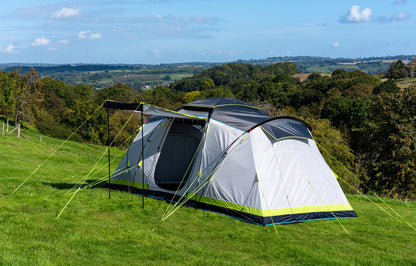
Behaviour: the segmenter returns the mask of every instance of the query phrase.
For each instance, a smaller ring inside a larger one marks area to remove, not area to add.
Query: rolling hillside
[[[63,145],[63,141],[42,136],[32,129],[24,129],[23,133],[27,139],[0,135],[0,260],[5,264],[101,264],[124,265],[133,264],[168,265],[195,265],[220,264],[224,265],[317,264],[343,265],[347,264],[368,265],[414,265],[416,261],[416,232],[415,227],[416,203],[383,199],[387,205],[374,197],[354,196],[348,197],[359,218],[353,219],[307,222],[295,224],[263,227],[246,223],[226,216],[187,207],[182,208],[166,221],[161,221],[162,214],[169,204],[163,201],[147,198],[143,209],[141,196],[118,191],[111,191],[111,199],[102,184],[86,188],[101,178],[105,181],[108,173],[105,147],[72,142],[68,142]],[[111,149],[113,170],[124,152],[117,149]]]
[[[209,63],[205,62],[189,62],[187,63],[179,63],[152,65],[146,64],[74,64],[60,65],[38,64],[0,64],[0,71],[5,71],[10,72],[14,70],[18,67],[21,67],[23,72],[27,72],[32,66],[38,71],[41,77],[50,77],[57,80],[61,80],[68,85],[73,85],[84,84],[91,85],[97,89],[113,86],[118,83],[122,83],[127,85],[134,89],[141,91],[145,91],[156,86],[161,85],[166,86],[173,82],[202,72],[202,71],[213,67],[227,64],[228,62]],[[245,63],[264,66],[284,62],[293,62],[301,73],[311,73],[315,72],[326,73],[330,73],[338,69],[343,69],[349,71],[358,70],[375,75],[387,71],[392,62],[399,59],[408,62],[412,60],[412,56],[408,55],[399,55],[397,56],[363,58],[334,58],[310,56],[272,57],[264,59],[241,60],[235,61],[238,63]]]

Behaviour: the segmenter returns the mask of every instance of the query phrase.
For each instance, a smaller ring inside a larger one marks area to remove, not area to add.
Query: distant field
[[[101,89],[112,86],[118,83],[122,83],[140,91],[144,91],[150,88],[162,85],[167,85],[172,82],[179,80],[185,77],[189,77],[193,75],[193,73],[183,73],[167,72],[162,74],[144,73],[143,71],[127,70],[107,70],[103,71],[97,71],[81,72],[76,74],[72,73],[55,73],[49,76],[55,79],[61,80],[68,85],[86,84],[94,86],[97,89]]]
[[[127,65],[123,64],[117,65],[96,64],[60,65],[46,66],[42,65],[26,66],[21,67],[10,65],[0,65],[0,71],[6,71],[10,72],[19,69],[23,72],[28,71],[32,66],[36,69],[41,77],[50,77],[54,79],[63,81],[66,85],[76,85],[80,84],[91,85],[97,89],[101,89],[121,83],[125,84],[136,90],[142,91],[159,86],[166,86],[170,83],[183,78],[188,77],[214,66],[221,65],[216,63],[181,63],[179,64],[149,65]]]
[[[145,208],[141,209],[142,197],[124,192],[112,191],[109,200],[108,190],[99,185],[94,187],[77,190],[77,183],[88,185],[101,178],[105,180],[108,173],[105,147],[69,142],[61,146],[63,141],[41,136],[33,130],[25,129],[23,133],[28,139],[19,139],[15,136],[0,136],[0,261],[6,265],[34,264],[95,265],[99,264],[126,265],[136,264],[155,265],[274,265],[278,264],[325,265],[416,265],[416,232],[415,228],[416,203],[387,200],[388,206],[373,197],[348,196],[349,200],[359,217],[355,219],[316,221],[285,225],[263,227],[232,219],[226,216],[187,207],[181,208],[165,222],[161,221],[162,214],[168,205],[163,201],[145,198]],[[111,149],[113,171],[124,151]],[[36,174],[30,176],[39,165],[43,165]],[[11,193],[26,180],[16,194]],[[89,174],[96,164],[96,169]]]
[[[309,76],[311,74],[296,74],[292,77],[294,78],[300,81],[300,82],[304,82]]]
[[[395,84],[401,88],[406,88],[412,85],[415,85],[416,83],[416,78],[405,78],[407,79],[403,79],[396,82],[397,83]]]
[[[347,71],[351,71],[359,69],[356,65],[330,65],[328,66],[324,66],[308,67],[307,69],[307,73],[331,73],[336,70],[339,69],[343,69]]]

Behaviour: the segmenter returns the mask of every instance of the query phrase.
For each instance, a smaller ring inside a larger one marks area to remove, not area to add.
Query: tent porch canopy
[[[128,110],[137,112],[141,112],[146,115],[162,116],[179,118],[184,119],[189,119],[206,120],[208,117],[202,117],[181,113],[174,111],[162,108],[141,102],[139,103],[127,103],[108,100],[104,104],[104,108],[115,109],[124,110]]]

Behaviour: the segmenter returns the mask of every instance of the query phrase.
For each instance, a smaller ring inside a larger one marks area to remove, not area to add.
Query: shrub
[[[40,132],[41,133],[50,137],[62,139],[67,139],[73,132],[72,130],[56,122],[52,121],[41,121],[43,122],[37,122],[36,127]],[[74,133],[71,138],[70,140],[75,141],[82,142],[83,140],[81,136],[78,133]]]

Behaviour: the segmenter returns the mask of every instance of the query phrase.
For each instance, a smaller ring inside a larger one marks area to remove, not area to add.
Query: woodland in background
[[[387,197],[416,200],[416,126],[416,85],[403,88],[397,86],[395,81],[414,75],[415,64],[414,60],[406,66],[401,60],[392,63],[388,71],[375,76],[358,70],[350,71],[336,70],[329,75],[314,73],[307,75],[298,75],[298,66],[289,62],[264,66],[241,63],[232,63],[211,68],[173,83],[169,87],[159,86],[154,89],[141,93],[121,83],[99,90],[84,84],[72,86],[51,78],[40,78],[35,68],[27,71],[0,72],[0,115],[4,115],[4,122],[34,126],[44,135],[65,139],[79,128],[70,140],[83,141],[99,144],[107,144],[107,112],[100,106],[108,99],[130,102],[144,102],[171,109],[176,109],[189,102],[208,97],[228,97],[235,98],[255,104],[273,116],[290,115],[304,119],[314,129],[312,133],[331,168],[340,176],[340,183],[344,191],[352,193],[359,190],[365,193],[372,191]],[[140,117],[129,112],[111,110],[110,131],[114,141],[113,146],[126,147],[126,142],[135,132],[140,121]],[[127,124],[119,136],[115,138],[124,125]]]

